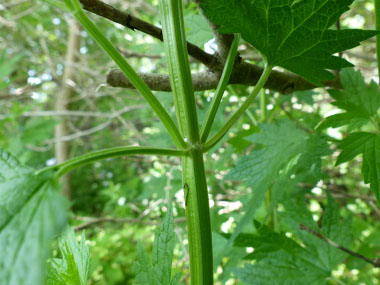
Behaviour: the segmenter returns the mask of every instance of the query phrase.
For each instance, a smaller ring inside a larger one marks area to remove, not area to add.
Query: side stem
[[[217,134],[208,141],[205,144],[204,151],[206,151],[210,149],[218,143],[230,129],[233,125],[244,113],[248,108],[259,93],[259,92],[264,86],[264,85],[269,77],[271,71],[273,67],[269,66],[265,66],[264,70],[259,80],[254,88],[252,92],[244,103],[232,116],[229,120]]]

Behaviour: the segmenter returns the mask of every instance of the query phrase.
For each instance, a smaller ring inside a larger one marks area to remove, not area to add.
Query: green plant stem
[[[39,170],[36,174],[51,170],[59,169],[56,174],[58,177],[63,175],[73,169],[95,162],[101,160],[117,157],[132,155],[156,155],[179,156],[186,156],[188,151],[184,150],[165,149],[148,147],[142,147],[124,146],[122,147],[118,147],[96,151],[83,155],[74,158],[66,161],[60,164],[52,166]]]
[[[209,108],[208,109],[206,116],[201,128],[201,142],[205,143],[211,130],[212,126],[214,120],[221,101],[225,90],[226,90],[234,64],[240,39],[240,35],[236,34],[230,48],[228,56],[226,60],[224,68],[214,96]]]
[[[252,92],[244,103],[233,115],[230,119],[217,134],[208,141],[206,142],[204,147],[204,151],[206,151],[210,149],[218,143],[230,129],[233,125],[244,113],[259,93],[259,92],[263,87],[268,78],[273,67],[269,66],[266,65],[262,74],[259,80],[254,88]]]
[[[258,126],[258,123],[255,117],[252,112],[248,109],[247,108],[246,113],[248,117],[251,121],[254,126]]]
[[[260,102],[261,118],[261,122],[266,122],[267,118],[267,106],[268,102],[267,97],[265,93],[265,89],[262,89],[260,95]]]
[[[160,0],[160,8],[162,20],[164,41],[176,110],[178,122],[182,133],[188,140],[191,146],[190,150],[185,157],[182,158],[182,175],[185,194],[187,223],[189,244],[191,285],[209,285],[213,284],[213,263],[211,229],[207,185],[204,167],[203,152],[200,140],[196,108],[188,58],[186,47],[186,43],[182,10],[182,1],[174,0]]]
[[[211,229],[207,183],[205,174],[202,150],[193,149],[190,154],[182,159],[183,179],[187,186],[187,190],[185,194],[186,202],[186,211],[188,232],[190,261],[191,281],[191,285],[209,285],[213,284],[213,261],[212,246]]]
[[[199,134],[196,107],[190,69],[185,38],[184,25],[182,15],[182,9],[180,1],[171,1],[165,0],[160,2],[160,7],[163,26],[163,34],[172,90],[179,126],[183,136],[193,145],[199,141]]]
[[[65,0],[66,4],[76,18],[97,43],[101,46],[120,68],[137,90],[141,93],[148,103],[158,116],[165,126],[177,147],[181,149],[186,149],[188,146],[181,135],[176,125],[162,105],[142,79],[138,75],[118,51],[104,35],[99,30],[92,22],[83,11],[82,7],[78,0]]]
[[[379,34],[377,35],[376,36],[376,44],[377,62],[378,71],[379,81],[379,87],[380,85],[380,34]],[[375,0],[375,6],[376,30],[380,31],[380,0]]]

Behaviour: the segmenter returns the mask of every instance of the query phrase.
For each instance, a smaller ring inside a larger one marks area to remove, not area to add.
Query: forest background
[[[1,0],[0,8],[0,145],[23,163],[37,169],[95,150],[122,145],[150,145],[163,148],[172,145],[164,128],[135,90],[119,87],[126,84],[116,66],[69,14],[43,1]],[[89,284],[132,284],[135,278],[133,267],[137,257],[137,244],[140,239],[146,248],[151,249],[153,242],[153,233],[167,211],[168,200],[174,200],[176,246],[174,252],[173,271],[182,273],[182,281],[187,282],[189,278],[187,239],[180,165],[178,158],[135,156],[98,162],[76,170],[64,177],[65,183],[62,190],[72,203],[71,223],[78,234],[85,228],[91,257]],[[285,80],[294,79],[290,76],[271,79],[265,92],[253,104],[227,137],[206,155],[206,170],[208,179],[214,247],[215,279],[225,284],[240,284],[236,276],[243,259],[248,260],[254,246],[238,245],[224,253],[229,234],[233,233],[237,222],[249,212],[253,181],[243,175],[238,161],[259,148],[248,137],[274,124],[288,126],[289,130],[300,130],[309,135],[316,133],[316,127],[328,116],[338,112],[325,88],[314,88],[302,81],[287,85]],[[344,127],[324,130],[327,145],[320,167],[308,181],[288,183],[289,199],[302,195],[302,201],[297,207],[299,215],[311,215],[315,222],[321,224],[327,208],[329,193],[335,200],[341,217],[350,222],[350,226],[339,230],[346,248],[374,260],[380,254],[380,211],[378,202],[363,180],[361,172],[362,156],[346,163],[335,166],[339,152],[336,145],[352,130]],[[89,15],[106,36],[138,71],[145,74],[161,103],[174,113],[172,99],[168,91],[168,77],[153,75],[167,73],[167,66],[162,42],[142,32],[133,30],[98,16]],[[364,260],[348,253],[332,267],[332,275],[325,280],[330,284],[379,284],[380,270]],[[213,32],[193,1],[184,1],[184,9],[187,38],[189,42],[211,54],[217,50]],[[375,39],[371,38],[358,47],[341,54],[360,70],[368,84],[370,80],[378,81]],[[374,2],[357,0],[337,24],[337,28],[375,29]],[[197,76],[198,91],[196,97],[200,118],[204,117],[216,86],[214,78],[195,56],[190,61],[192,70]],[[274,207],[271,202],[283,198],[275,191],[255,212],[255,223],[266,223],[271,230],[285,233],[290,239],[298,234],[293,228],[285,229],[277,219],[281,219],[282,205]],[[218,112],[214,128],[219,129],[253,87],[245,78],[228,87],[222,105],[225,112]],[[158,1],[112,1],[108,4],[154,25],[160,25]],[[242,40],[238,50],[242,60],[259,67],[262,63],[258,52]],[[256,231],[253,223],[245,228],[246,233]],[[337,82],[330,82],[328,87],[336,87]],[[287,140],[281,136],[278,142]],[[304,234],[314,235],[304,230]]]

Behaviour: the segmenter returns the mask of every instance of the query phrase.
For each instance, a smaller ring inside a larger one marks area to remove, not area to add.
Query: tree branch
[[[281,72],[273,70],[265,86],[265,88],[285,94],[290,94],[295,91],[302,90],[308,90],[318,87],[294,74]],[[241,84],[250,86],[254,86],[257,82],[263,70],[263,68],[243,62],[234,67],[230,79],[229,84]],[[219,80],[219,73],[214,73],[209,71],[192,74],[194,90],[199,91],[214,89],[216,88]],[[152,90],[159,91],[171,91],[169,75],[164,74],[140,73],[138,74]],[[111,87],[134,88],[120,69],[113,69],[107,75],[107,82]],[[336,88],[342,88],[340,81],[336,79],[330,81],[324,82],[325,86]]]
[[[161,29],[151,24],[129,14],[119,10],[101,1],[97,0],[79,0],[82,4],[84,9],[95,14],[103,17],[120,24],[132,30],[137,30],[149,35],[163,42],[163,37]],[[187,47],[189,55],[196,59],[208,67],[209,69],[214,70],[215,66],[219,66],[218,62],[218,58],[212,55],[207,53],[195,45],[187,42]]]
[[[123,114],[140,108],[142,107],[138,105],[134,106],[127,106],[116,112],[109,117],[107,121],[94,127],[74,133],[72,134],[59,137],[55,137],[54,139],[49,139],[47,141],[46,139],[44,143],[48,145],[51,144],[55,144],[60,142],[64,142],[76,139],[85,136],[87,136],[102,130],[108,127],[112,123],[114,119]]]
[[[148,86],[151,90],[160,91],[171,91],[170,79],[168,74],[140,73],[138,74]],[[218,75],[209,71],[206,71],[193,74],[192,75],[193,84],[196,91],[207,90],[212,89],[216,87],[218,83],[219,77]],[[111,86],[115,87],[130,88],[134,88],[131,83],[120,69],[112,69],[107,75],[107,83]]]
[[[141,31],[163,42],[162,30],[159,28],[132,15],[119,10],[99,0],[80,0],[84,9],[98,15],[120,24],[130,29]],[[204,80],[198,80],[194,87],[198,91],[216,88],[217,84],[216,78],[223,68],[223,64],[218,55],[212,55],[207,53],[198,47],[188,42],[187,47],[189,55],[201,62],[217,75],[208,75]],[[265,86],[267,88],[285,94],[289,94],[297,90],[308,90],[317,87],[295,74],[273,71]],[[230,84],[234,84],[255,85],[263,70],[261,67],[244,62],[237,63],[231,75]],[[170,86],[169,79],[162,74],[160,78],[165,81],[159,83],[157,75],[145,74],[145,81],[152,90],[161,91],[170,91],[165,86]],[[129,82],[117,73],[111,71],[107,77],[107,82],[114,87],[119,87],[132,88]],[[341,88],[340,80],[335,80],[324,82],[325,86],[337,88]],[[214,81],[209,82],[211,76]],[[201,73],[198,77],[200,79],[200,75],[205,75]]]
[[[300,224],[300,229],[306,231],[310,233],[329,244],[331,246],[341,250],[352,256],[359,258],[363,260],[368,263],[372,264],[375,267],[380,268],[380,260],[379,258],[373,259],[368,258],[358,253],[346,248],[339,244],[338,244],[324,236],[318,232],[306,226],[307,225]]]

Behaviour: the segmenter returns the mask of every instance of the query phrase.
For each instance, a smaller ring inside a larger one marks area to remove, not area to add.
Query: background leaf
[[[146,252],[141,243],[138,244],[138,260],[135,265],[136,280],[134,284],[145,285],[155,285],[178,284],[179,277],[176,274],[171,281],[171,271],[173,255],[175,233],[174,235],[174,228],[173,211],[171,203],[166,215],[160,228],[156,230],[155,235],[152,254],[152,263],[149,259]]]
[[[349,246],[351,241],[351,224],[349,220],[342,221],[339,214],[339,210],[338,206],[332,197],[328,193],[328,200],[325,212],[323,217],[321,230],[317,225],[301,199],[288,201],[285,205],[285,211],[281,213],[282,223],[285,226],[283,230],[295,233],[302,239],[302,245],[295,239],[288,237],[283,233],[276,233],[260,223],[256,223],[258,234],[242,234],[237,237],[235,241],[235,246],[250,247],[254,247],[254,252],[248,255],[247,258],[257,261],[251,264],[246,264],[244,268],[236,268],[233,272],[246,284],[258,283],[259,284],[324,284],[337,264],[342,261],[346,254],[314,236],[308,232],[300,230],[300,224],[303,224],[321,233],[328,238],[344,246]]]
[[[72,228],[67,228],[63,235],[59,241],[59,248],[62,255],[62,259],[53,258],[49,262],[49,269],[46,284],[64,285],[66,284],[71,285],[83,285],[87,284],[90,266],[90,261],[89,248],[86,242],[84,231],[82,233],[81,239],[79,244]]]
[[[66,212],[67,206],[65,200],[58,194],[56,185],[48,175],[34,175],[33,169],[20,165],[10,154],[3,150],[0,150],[0,247],[2,251],[0,259],[0,280],[6,284],[24,284],[39,285],[43,283],[44,277],[44,271],[46,260],[49,254],[49,243],[51,239],[58,235],[66,224]]]
[[[320,124],[319,129],[331,127],[334,128],[348,125],[348,129],[350,130],[359,128],[364,125],[370,123],[374,116],[376,116],[380,105],[380,98],[377,84],[372,80],[368,87],[364,80],[364,78],[360,71],[356,71],[352,69],[343,69],[340,73],[340,79],[345,90],[338,90],[334,89],[329,91],[329,93],[335,100],[332,104],[347,112],[332,115],[326,118],[324,122]]]

